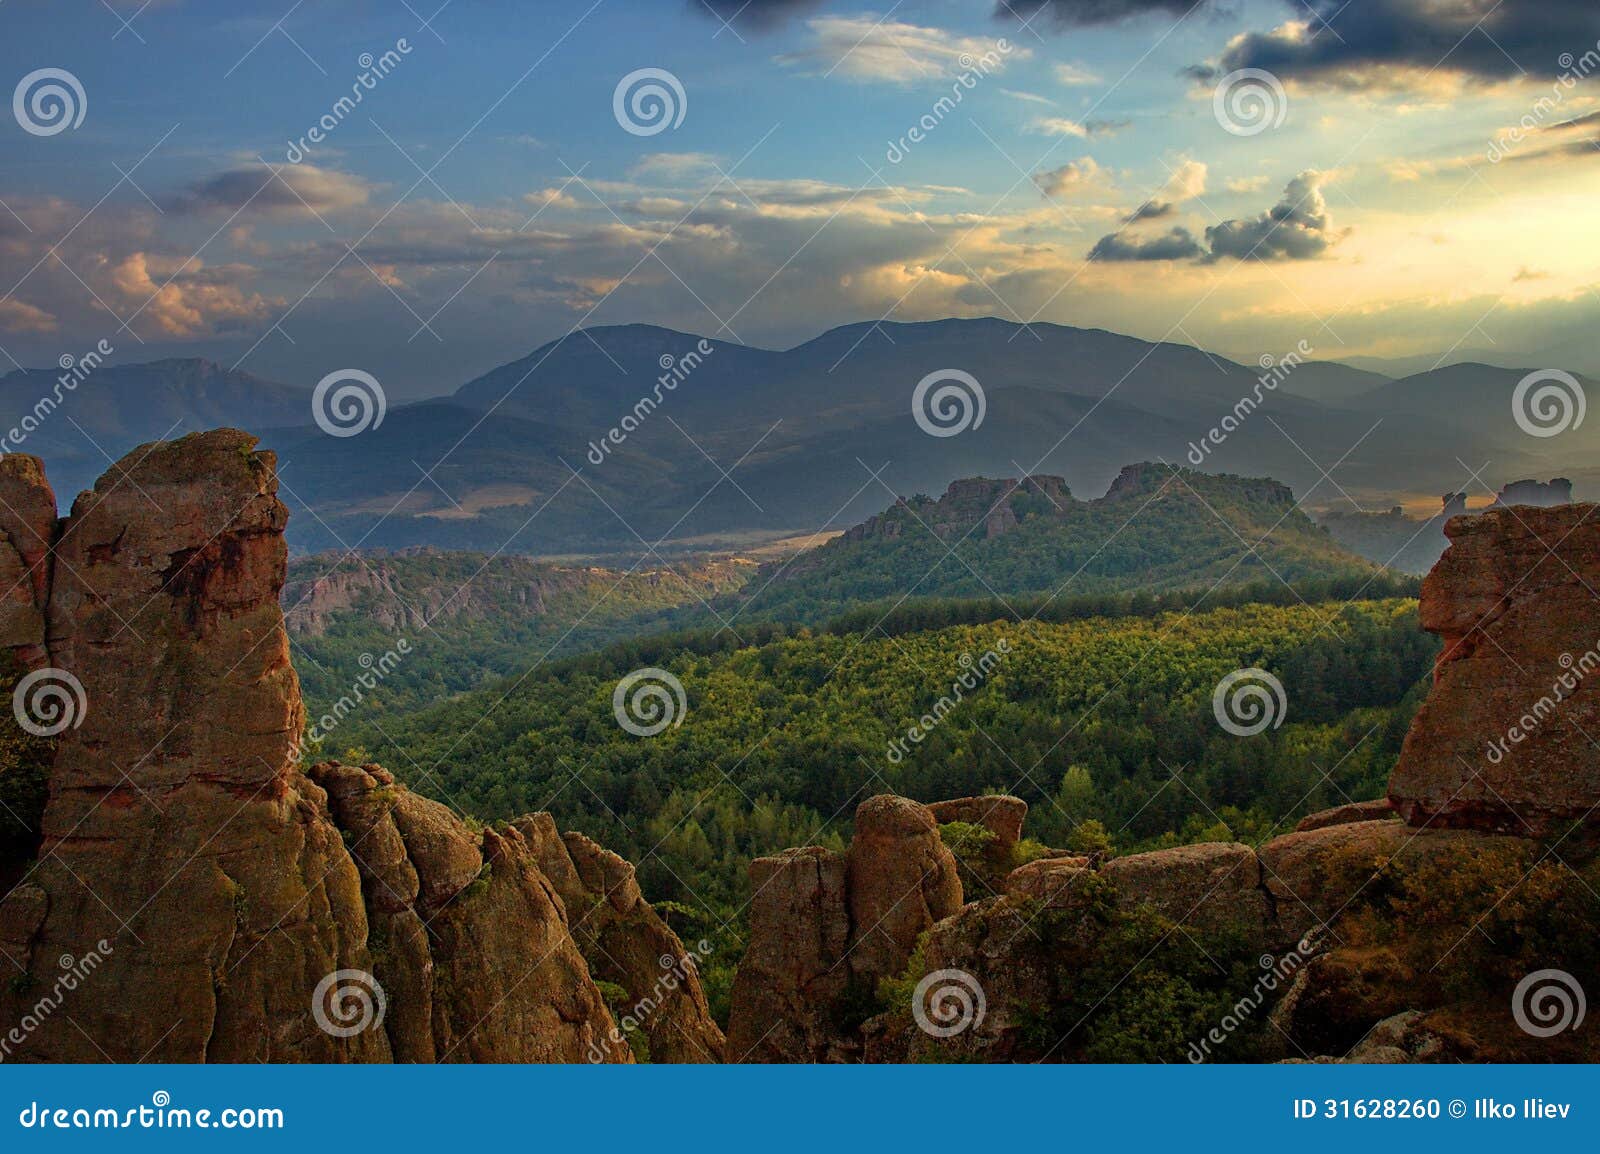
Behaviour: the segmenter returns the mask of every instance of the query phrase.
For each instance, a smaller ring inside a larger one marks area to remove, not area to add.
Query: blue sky
[[[997,13],[993,0],[755,3],[727,24],[691,0],[517,4],[461,0],[217,4],[188,0],[8,0],[0,6],[0,72],[8,91],[41,68],[67,70],[85,93],[82,123],[46,135],[0,120],[0,366],[49,363],[111,334],[120,359],[197,355],[302,384],[346,363],[372,367],[398,397],[443,392],[580,324],[650,322],[759,344],[786,345],[850,320],[975,315],[1090,325],[1202,345],[1248,361],[1309,341],[1321,356],[1406,355],[1458,347],[1511,350],[1540,365],[1593,329],[1596,309],[1596,80],[1582,61],[1600,39],[1600,13],[1576,0],[1379,0],[1184,4],[1182,0],[1034,0]],[[640,68],[669,72],[684,92],[681,123],[648,136],[626,131],[613,113],[618,81]],[[1243,68],[1269,72],[1269,123],[1261,132],[1230,132],[1215,101],[1219,82]],[[365,53],[397,61],[297,164],[290,149],[357,84]],[[922,139],[889,155],[918,122],[932,123]]]

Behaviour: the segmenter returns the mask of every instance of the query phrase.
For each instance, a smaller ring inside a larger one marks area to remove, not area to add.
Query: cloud
[[[221,331],[235,330],[266,319],[275,303],[240,286],[253,270],[237,265],[207,270],[194,257],[184,261],[152,255],[141,251],[132,253],[109,271],[109,282],[123,299],[140,310],[140,314],[163,336],[181,338]]]
[[[1156,14],[1177,18],[1204,4],[1208,0],[996,0],[994,14],[997,19],[1030,23],[1036,15],[1044,13],[1048,23],[1061,27],[1081,27],[1116,24],[1142,16]]]
[[[1208,167],[1204,162],[1185,160],[1172,170],[1168,181],[1159,195],[1164,198],[1179,202],[1203,195],[1206,189],[1208,176]]]
[[[1175,204],[1170,200],[1153,198],[1135,209],[1124,221],[1124,230],[1102,237],[1088,254],[1091,261],[1190,261],[1211,263],[1225,258],[1266,262],[1313,259],[1325,253],[1340,236],[1334,232],[1321,189],[1327,174],[1307,169],[1289,182],[1279,203],[1254,218],[1229,220],[1205,229],[1203,245],[1187,228],[1176,226],[1161,236],[1143,240],[1127,231],[1130,226],[1175,215]],[[1186,191],[1195,196],[1204,191],[1205,165],[1188,161],[1174,175],[1164,191],[1175,196]]]
[[[1152,200],[1142,204],[1125,218],[1125,224],[1132,224],[1144,221],[1164,218],[1176,215],[1177,207],[1172,202]]]
[[[1108,191],[1112,184],[1110,174],[1091,157],[1086,157],[1050,171],[1033,174],[1033,181],[1049,197],[1060,197],[1085,189]]]
[[[725,21],[741,31],[765,32],[776,28],[791,18],[820,6],[822,0],[687,0],[688,6],[695,12],[709,19]]]
[[[1162,219],[1175,215],[1180,203],[1205,194],[1209,167],[1201,161],[1185,160],[1172,170],[1168,180],[1162,189],[1128,214],[1123,221],[1126,226],[1152,220]]]
[[[1225,182],[1225,187],[1229,192],[1238,193],[1245,193],[1259,191],[1268,185],[1270,178],[1264,174],[1250,177],[1232,178]]]
[[[1191,70],[1199,79],[1210,79],[1241,68],[1262,68],[1286,80],[1298,80],[1351,90],[1390,89],[1434,85],[1440,80],[1517,81],[1530,76],[1553,77],[1575,52],[1596,43],[1594,0],[1363,0],[1352,5],[1345,0],[1297,0],[1286,5],[1294,18],[1270,31],[1245,33],[1231,40],[1217,61]]]
[[[1057,102],[1043,96],[1032,93],[1004,88],[997,90],[1007,96],[1020,101],[1050,106],[1054,106]]]
[[[44,310],[17,299],[0,300],[0,330],[24,334],[42,334],[55,331],[58,326],[57,318]]]
[[[1027,59],[1032,50],[1014,46],[1002,50],[996,41],[985,38],[960,36],[945,30],[906,23],[881,21],[869,15],[819,17],[806,22],[815,40],[806,50],[778,55],[777,62],[817,74],[838,75],[859,81],[903,84],[952,79],[959,74],[986,63],[988,72],[1002,70],[1008,58]]]
[[[1121,233],[1104,236],[1092,248],[1088,257],[1089,261],[1103,262],[1182,261],[1202,259],[1206,252],[1188,229],[1178,226],[1163,235],[1147,239],[1131,238]]]
[[[1034,131],[1048,135],[1087,139],[1113,135],[1122,128],[1127,126],[1128,121],[1118,121],[1103,119],[1092,119],[1080,121],[1062,117],[1039,117],[1034,120],[1031,126]]]
[[[1255,218],[1226,221],[1204,231],[1213,259],[1230,258],[1263,261],[1312,259],[1323,254],[1336,239],[1320,186],[1327,176],[1315,170],[1305,170],[1288,183],[1281,201]]]
[[[1065,86],[1088,86],[1102,83],[1100,76],[1079,65],[1071,63],[1056,63],[1053,68],[1056,79],[1059,83]]]
[[[163,207],[181,212],[232,211],[244,210],[267,214],[321,214],[364,205],[372,189],[363,178],[335,170],[301,164],[277,166],[276,173],[265,165],[231,169],[192,184]]]

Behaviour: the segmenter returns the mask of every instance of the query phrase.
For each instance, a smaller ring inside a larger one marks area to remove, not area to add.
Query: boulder
[[[1087,857],[1076,856],[1040,859],[1026,864],[1012,871],[1005,880],[1004,888],[1006,895],[1019,900],[1036,902],[1047,908],[1067,908],[1072,904],[1076,893],[1081,890],[1085,879],[1093,874]]]
[[[873,980],[903,972],[919,935],[933,923],[957,911],[964,901],[955,858],[942,842],[934,816],[925,805],[895,795],[879,795],[863,801],[856,811],[855,827],[848,857],[847,886],[852,933],[849,962],[852,973]]]
[[[1121,906],[1143,905],[1179,925],[1213,931],[1238,931],[1253,941],[1267,939],[1271,917],[1267,896],[1261,886],[1261,870],[1254,851],[1239,843],[1202,843],[1112,859],[1102,866],[1100,872],[1115,887]]]
[[[1296,833],[1337,825],[1388,818],[1398,819],[1399,816],[1388,797],[1373,800],[1350,803],[1312,814],[1300,820],[1295,827]]]
[[[1028,809],[1026,801],[1012,796],[997,795],[993,796],[962,798],[930,803],[927,807],[939,825],[955,822],[964,822],[985,827],[996,835],[996,845],[1009,851],[1021,839],[1024,822]]]

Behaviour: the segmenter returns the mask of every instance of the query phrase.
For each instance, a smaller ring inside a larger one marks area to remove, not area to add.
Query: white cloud
[[[1100,77],[1082,66],[1071,63],[1057,63],[1054,67],[1055,76],[1058,82],[1067,86],[1087,86],[1101,83]]]
[[[777,62],[815,74],[840,76],[855,80],[904,84],[953,79],[962,72],[986,66],[986,72],[1001,71],[1009,59],[1028,59],[1030,50],[990,39],[957,35],[945,30],[860,15],[820,17],[807,22],[815,42],[804,50],[777,56]]]

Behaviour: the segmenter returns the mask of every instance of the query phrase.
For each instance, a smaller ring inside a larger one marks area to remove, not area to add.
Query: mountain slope
[[[866,601],[893,604],[908,598],[1069,596],[1358,577],[1373,574],[1373,566],[1342,549],[1295,507],[1291,491],[1274,481],[1210,475],[1149,463],[1125,468],[1103,498],[1076,501],[1060,478],[1036,475],[1019,481],[975,478],[954,482],[938,501],[922,496],[904,500],[825,545],[790,562],[765,564],[739,599],[741,616],[780,620],[819,620]]]

